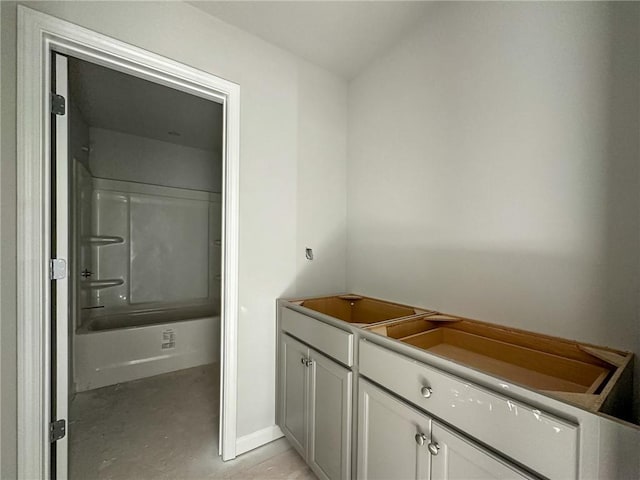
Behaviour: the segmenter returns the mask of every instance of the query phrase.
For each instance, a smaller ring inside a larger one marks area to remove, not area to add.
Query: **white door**
[[[473,442],[450,430],[434,421],[432,425],[432,438],[428,448],[432,455],[431,466],[431,480],[480,480],[495,479],[499,480],[526,479],[533,478],[509,464]]]
[[[429,473],[429,454],[427,449],[430,435],[430,418],[363,379],[359,379],[357,465],[357,478],[364,480],[427,480]]]
[[[68,71],[67,60],[65,56],[53,53],[52,90],[52,128],[51,173],[52,177],[51,220],[51,250],[52,258],[56,259],[52,264],[51,297],[52,302],[51,323],[51,423],[50,427],[51,451],[51,477],[60,480],[65,480],[68,476],[68,416],[69,374],[69,308],[70,280],[67,266],[69,258],[69,171],[68,148]]]

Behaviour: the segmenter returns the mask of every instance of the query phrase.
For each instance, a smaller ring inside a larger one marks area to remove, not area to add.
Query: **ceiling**
[[[78,106],[86,123],[92,127],[102,128],[190,147],[208,150],[220,150],[222,146],[222,108],[220,104],[161,85],[94,64],[70,57],[69,62],[69,80],[72,99]]]
[[[432,3],[425,1],[397,1],[192,1],[188,3],[204,11],[329,70],[347,79],[353,78],[374,59],[397,43],[406,33],[421,23]]]

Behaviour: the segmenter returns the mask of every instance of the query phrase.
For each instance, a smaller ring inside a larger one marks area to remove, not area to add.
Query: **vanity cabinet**
[[[280,420],[281,428],[294,447],[305,459],[317,476],[323,480],[346,480],[350,478],[351,460],[351,426],[352,372],[334,361],[286,334],[281,334],[280,394],[281,402]]]
[[[448,479],[525,478],[571,479],[586,478],[640,478],[634,447],[640,443],[640,427],[608,418],[598,412],[619,410],[630,397],[633,354],[552,337],[349,294],[278,302],[278,425],[320,479]]]
[[[532,478],[474,442],[431,419],[426,415],[363,379],[359,379],[358,418],[358,439],[357,478],[363,480],[384,480],[392,478],[406,480],[432,479],[437,480],[510,479],[528,479]]]

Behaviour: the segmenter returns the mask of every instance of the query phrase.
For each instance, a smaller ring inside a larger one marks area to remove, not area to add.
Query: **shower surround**
[[[193,190],[98,178],[94,178],[79,161],[73,167],[77,194],[74,202],[75,260],[73,266],[78,276],[75,291],[74,377],[77,392],[217,361],[219,357],[221,228],[221,194]]]

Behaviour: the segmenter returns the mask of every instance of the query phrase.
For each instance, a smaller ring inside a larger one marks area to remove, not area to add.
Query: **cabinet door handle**
[[[426,386],[423,386],[421,389],[421,395],[425,398],[429,398],[431,397],[433,392],[431,388]]]
[[[423,433],[418,433],[415,435],[415,439],[416,443],[420,446],[423,446],[427,439],[426,435]]]
[[[305,357],[301,357],[301,363],[304,365],[306,365],[306,361]]]
[[[440,447],[437,442],[430,442],[427,447],[430,453],[435,456],[436,455],[438,454]]]

